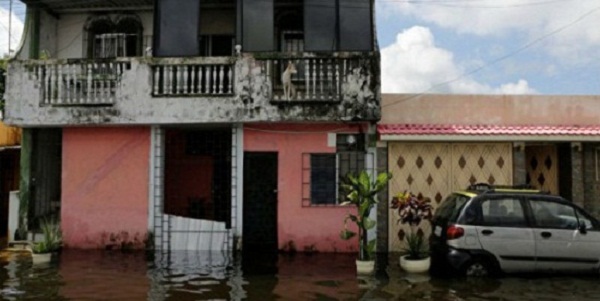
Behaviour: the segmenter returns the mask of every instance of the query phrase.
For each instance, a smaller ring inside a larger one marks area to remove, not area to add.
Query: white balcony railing
[[[209,59],[199,59],[195,61],[183,59],[163,59],[152,65],[152,96],[171,96],[175,97],[182,96],[225,96],[233,95],[233,64],[227,61],[219,62]]]
[[[30,79],[35,78],[40,85],[42,92],[41,105],[107,105],[114,104],[116,97],[116,93],[120,80],[121,76],[125,70],[130,69],[130,63],[117,61],[104,62],[96,61],[91,62],[79,61],[58,61],[49,60],[45,61],[39,61],[29,67],[29,73]]]

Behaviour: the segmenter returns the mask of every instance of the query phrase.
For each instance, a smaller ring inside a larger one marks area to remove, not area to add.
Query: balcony
[[[75,59],[10,61],[6,95],[7,101],[5,119],[8,123],[23,126],[105,124],[170,124],[191,123],[285,121],[366,121],[377,120],[380,115],[378,56],[371,53],[335,53],[324,55],[305,53],[299,55],[275,54],[242,54],[236,57],[152,58],[124,58],[95,60]]]

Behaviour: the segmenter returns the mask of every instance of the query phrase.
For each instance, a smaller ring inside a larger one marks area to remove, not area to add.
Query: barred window
[[[302,205],[306,207],[313,206],[333,206],[337,205],[345,200],[346,194],[341,185],[349,173],[357,174],[365,168],[365,164],[366,154],[364,150],[364,136],[351,134],[337,134],[336,145],[336,153],[307,153],[303,154],[302,165],[303,170],[302,181]]]

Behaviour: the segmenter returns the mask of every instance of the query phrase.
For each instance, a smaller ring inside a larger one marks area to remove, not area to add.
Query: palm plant
[[[384,189],[389,181],[393,176],[389,173],[380,173],[373,181],[367,172],[363,170],[356,176],[350,173],[346,178],[346,182],[341,186],[347,193],[347,200],[340,205],[354,205],[357,209],[357,214],[348,214],[344,220],[344,229],[340,232],[340,237],[345,240],[349,240],[358,234],[359,246],[359,260],[372,260],[375,251],[376,243],[376,239],[368,240],[367,235],[367,231],[375,227],[376,223],[373,219],[369,218],[370,213],[372,209],[378,202],[377,197],[377,193]],[[349,220],[353,222],[358,226],[358,233],[349,230],[347,226]]]

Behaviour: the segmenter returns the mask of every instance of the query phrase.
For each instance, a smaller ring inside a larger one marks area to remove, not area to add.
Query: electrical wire
[[[436,84],[421,92],[388,104],[381,106],[386,107],[398,104],[399,103],[416,97],[421,96],[434,89],[441,86],[444,86],[457,81],[467,76],[471,75],[480,71],[499,62],[507,59],[533,46],[546,39],[559,33],[580,22],[589,16],[600,10],[600,6],[598,6],[581,15],[577,18],[567,24],[562,26],[539,37],[506,54],[464,73],[453,79]]]

